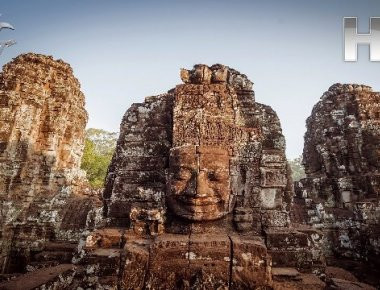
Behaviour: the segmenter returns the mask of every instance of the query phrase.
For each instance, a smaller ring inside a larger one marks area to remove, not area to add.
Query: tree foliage
[[[292,160],[288,160],[290,166],[292,171],[292,175],[293,181],[298,181],[303,178],[306,177],[304,168],[302,164],[302,156],[299,156],[299,157]]]
[[[81,168],[86,171],[87,177],[91,185],[95,188],[99,188],[103,187],[108,167],[115,149],[117,137],[117,133],[113,133],[100,129],[89,128],[91,129],[86,130],[85,146],[81,164]]]

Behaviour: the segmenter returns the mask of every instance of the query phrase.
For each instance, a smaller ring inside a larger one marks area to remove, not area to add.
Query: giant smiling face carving
[[[230,193],[229,156],[227,150],[208,146],[206,147],[189,145],[180,147],[173,148],[170,153],[170,160],[168,186],[167,203],[170,209],[178,216],[191,220],[197,221],[218,219],[229,213],[232,209],[232,197]]]

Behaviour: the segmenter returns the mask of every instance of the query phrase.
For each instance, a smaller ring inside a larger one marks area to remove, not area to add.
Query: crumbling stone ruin
[[[357,250],[364,259],[378,253],[378,235],[377,143],[376,110],[378,94],[363,86],[333,86],[317,105],[308,121],[304,156],[307,178],[296,184],[296,196],[285,154],[285,141],[277,115],[270,107],[256,102],[252,82],[244,75],[224,65],[195,65],[192,70],[181,69],[180,76],[183,83],[163,94],[146,98],[143,103],[132,104],[123,117],[116,149],[110,165],[100,203],[95,193],[88,188],[83,172],[79,169],[87,114],[84,108],[84,97],[69,65],[42,55],[26,54],[18,57],[5,66],[0,77],[0,146],[1,254],[2,272],[13,273],[9,276],[1,275],[0,289],[376,289],[359,281],[352,274],[338,267],[326,267],[334,254],[354,258]],[[362,236],[369,237],[365,242],[358,240]],[[21,270],[23,275],[13,278]]]
[[[272,276],[272,264],[279,268],[288,266],[309,272],[323,269],[324,261],[319,248],[320,236],[319,231],[308,227],[292,228],[289,215],[293,192],[291,179],[285,155],[285,142],[278,117],[270,107],[255,102],[252,84],[245,75],[223,65],[196,65],[193,70],[181,70],[181,78],[184,83],[162,95],[146,98],[144,103],[133,105],[124,115],[116,151],[109,169],[104,192],[104,213],[108,226],[98,230],[88,236],[79,264],[85,266],[89,274],[82,279],[93,285],[112,285],[125,289],[212,289],[216,288],[249,289],[273,285]],[[312,281],[319,285],[324,283],[317,278]],[[278,270],[280,276],[284,273]]]
[[[24,271],[27,263],[31,269],[46,261],[53,265],[57,260],[71,262],[71,251],[75,250],[79,238],[90,220],[86,220],[89,213],[95,208],[93,199],[85,196],[86,190],[86,183],[83,172],[79,169],[82,155],[85,127],[87,120],[87,113],[84,108],[84,96],[81,92],[79,82],[75,78],[69,65],[61,61],[56,61],[49,57],[33,54],[25,54],[18,57],[4,67],[0,77],[0,199],[1,203],[0,224],[0,264],[2,272],[17,272]],[[65,241],[65,246],[61,245],[58,241]]]
[[[332,260],[339,258],[347,258],[365,261],[369,268],[380,269],[380,176],[379,172],[380,124],[380,93],[374,92],[369,86],[350,84],[335,84],[329,88],[314,107],[311,115],[307,120],[307,128],[303,158],[307,177],[299,182],[296,187],[297,201],[306,203],[307,210],[306,222],[323,231],[325,239],[324,248],[326,257]]]

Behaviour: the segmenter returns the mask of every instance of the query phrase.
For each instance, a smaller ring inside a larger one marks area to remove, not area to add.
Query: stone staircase
[[[29,273],[35,271],[39,269],[56,266],[62,264],[66,264],[71,263],[73,256],[77,250],[77,243],[71,243],[60,241],[56,241],[52,242],[48,242],[42,251],[35,253],[31,256],[31,261],[27,264],[26,269]]]
[[[324,212],[323,206],[319,203],[317,203],[313,202],[313,200],[309,198],[305,198],[305,203],[307,211],[307,214],[308,218],[307,223],[317,229],[322,229],[324,226],[325,210]]]
[[[286,268],[293,268],[305,273],[321,273],[325,267],[326,263],[323,254],[323,234],[321,230],[323,229],[323,220],[326,214],[320,204],[314,202],[312,199],[299,196],[294,198],[290,217],[292,226],[284,228],[275,228],[265,230],[266,244],[268,248],[268,252],[272,255],[272,261],[273,267]]]
[[[83,269],[82,273],[75,277],[77,284],[78,283],[84,287],[92,287],[98,289],[118,289],[119,276],[121,275],[120,270],[125,257],[123,250],[125,242],[125,228],[106,228],[97,230],[90,234],[87,238],[86,243],[80,258],[76,263],[76,264]]]
[[[272,261],[273,267],[286,268],[293,268],[305,273],[322,273],[325,266],[325,261],[323,257],[322,242],[323,235],[320,230],[322,227],[321,219],[323,214],[323,209],[319,208],[319,204],[314,203],[311,198],[295,197],[290,216],[291,222],[291,226],[282,228],[269,228],[265,230],[266,243],[268,250],[272,257]]]
[[[83,279],[84,285],[94,287],[103,287],[107,286],[107,289],[117,289],[120,272],[122,253],[122,249],[118,248],[109,248],[105,249],[101,249],[87,250],[86,255],[82,261],[79,264],[83,267],[84,271],[84,275]]]
[[[272,256],[272,263],[273,267],[291,267],[303,272],[314,272],[316,273],[323,272],[323,268],[325,267],[325,263],[320,245],[322,237],[320,231],[305,225],[297,228],[288,228],[267,230],[265,231],[266,237],[266,244],[268,249],[268,253]]]

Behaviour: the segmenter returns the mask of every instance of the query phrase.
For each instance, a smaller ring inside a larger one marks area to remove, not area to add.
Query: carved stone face
[[[229,158],[227,150],[211,147],[183,146],[172,149],[170,153],[170,159],[167,202],[170,209],[177,215],[187,219],[196,221],[207,220],[215,220],[229,213],[232,209],[230,205],[232,201],[232,197],[230,193]]]

